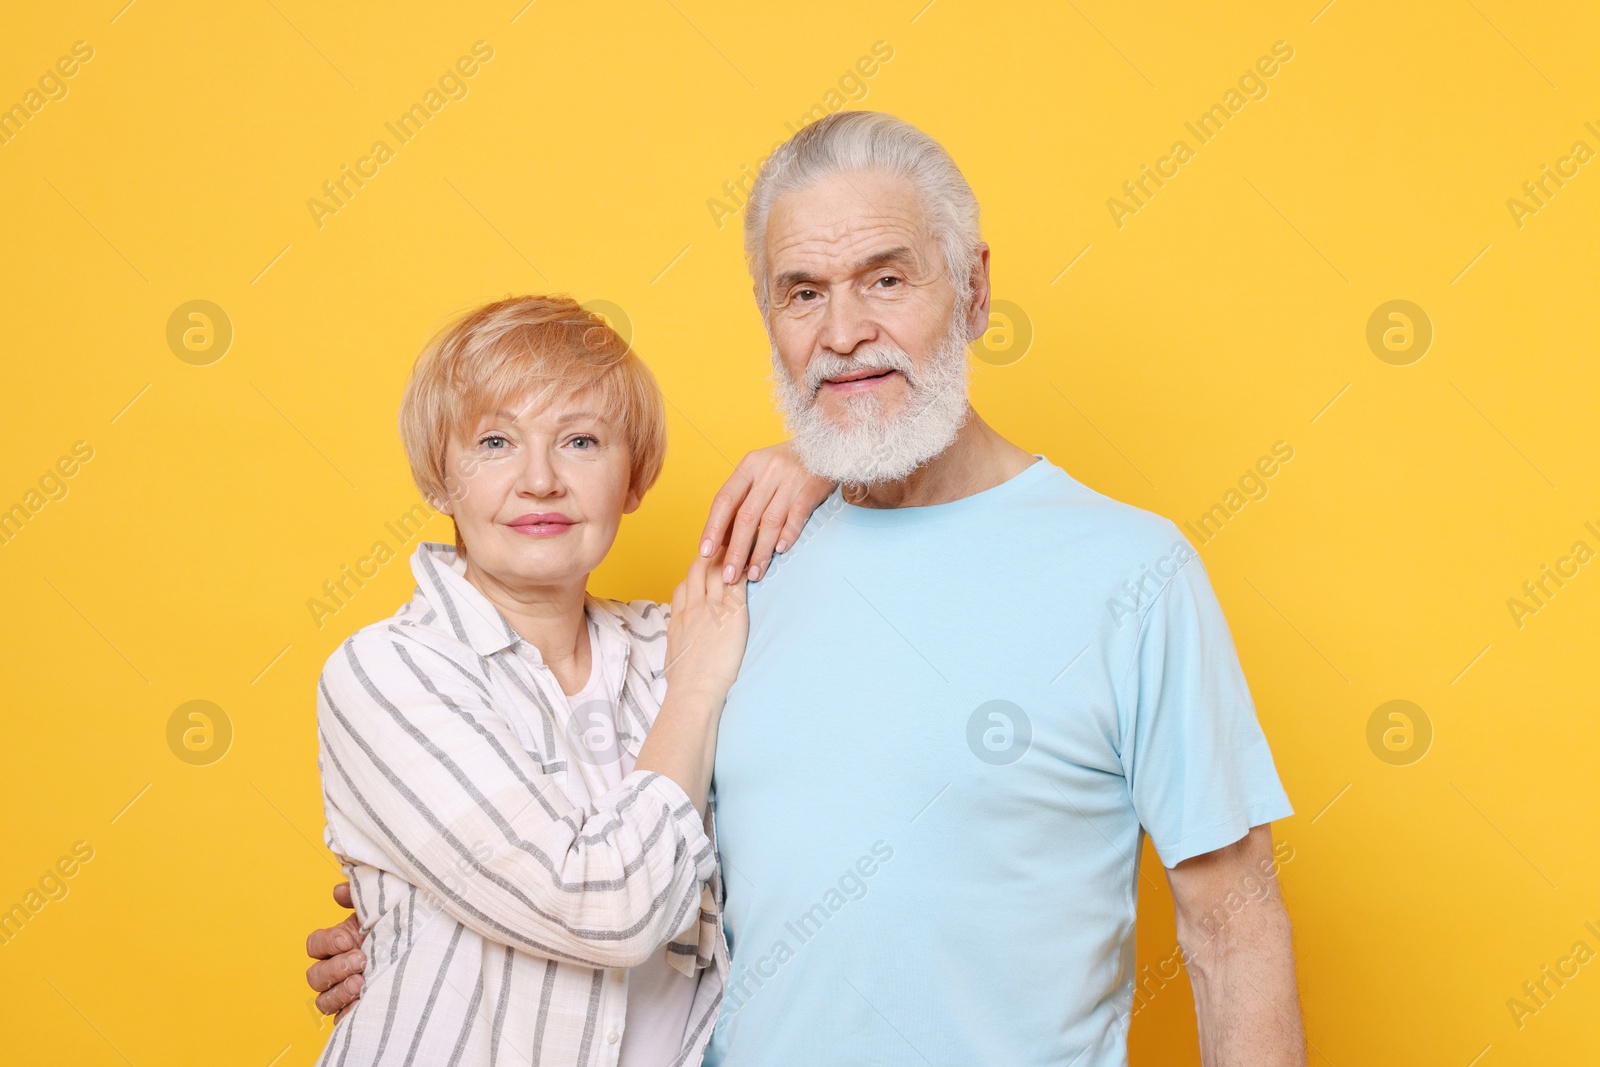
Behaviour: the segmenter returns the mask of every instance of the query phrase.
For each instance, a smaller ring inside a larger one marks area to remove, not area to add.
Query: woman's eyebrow
[[[590,410],[585,410],[570,412],[563,412],[556,417],[558,421],[563,423],[588,419],[595,421],[610,421],[606,415]],[[527,412],[515,413],[505,410],[500,410],[485,418],[498,419],[511,423],[517,422]]]

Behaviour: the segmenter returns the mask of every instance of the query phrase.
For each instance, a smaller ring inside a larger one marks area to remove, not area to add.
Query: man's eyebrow
[[[854,266],[852,273],[859,273],[888,263],[907,262],[915,261],[913,250],[908,246],[900,245],[876,251],[867,255]],[[820,280],[811,271],[804,269],[793,269],[778,273],[773,283],[774,289],[781,291],[799,283],[814,282]]]
[[[855,269],[855,274],[887,263],[913,261],[915,257],[912,249],[908,246],[901,245],[878,251],[870,254],[858,263]]]
[[[800,283],[817,281],[816,277],[808,271],[792,269],[784,271],[777,275],[773,282],[773,288],[778,291],[782,291]]]

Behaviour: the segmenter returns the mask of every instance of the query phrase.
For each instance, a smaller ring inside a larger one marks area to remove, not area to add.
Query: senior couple
[[[1289,923],[1275,880],[1270,822],[1291,814],[1204,566],[1169,521],[1098,494],[988,426],[968,404],[966,349],[988,326],[989,260],[973,192],[944,148],[887,114],[841,111],[803,128],[764,164],[746,209],[745,242],[790,442],[748,456],[715,499],[700,550],[669,606],[589,597],[585,583],[662,467],[665,417],[649,371],[607,325],[564,298],[509,299],[467,314],[424,349],[402,402],[401,431],[417,484],[456,524],[456,544],[417,547],[414,597],[391,618],[358,631],[331,656],[319,681],[318,724],[329,843],[351,878],[335,895],[356,914],[308,940],[319,1007],[338,1014],[322,1064],[767,1065],[1123,1065],[1134,993],[1135,912],[1143,837],[1149,834],[1169,880],[1206,1065],[1305,1063]]]

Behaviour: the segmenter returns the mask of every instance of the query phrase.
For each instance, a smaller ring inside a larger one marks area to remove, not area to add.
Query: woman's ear
[[[631,514],[637,510],[641,504],[643,494],[630,486],[623,505],[622,514]]]

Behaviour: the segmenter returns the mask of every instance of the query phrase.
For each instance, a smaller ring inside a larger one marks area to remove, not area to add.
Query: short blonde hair
[[[619,428],[631,458],[630,487],[641,496],[657,481],[665,458],[666,429],[664,403],[653,374],[631,347],[601,316],[563,295],[528,295],[508,298],[471,310],[443,328],[423,349],[415,363],[400,406],[399,429],[415,483],[434,507],[459,496],[459,474],[447,469],[446,450],[452,434],[460,441],[470,432],[464,428],[484,414],[526,399],[533,411],[557,397],[588,391]]]

